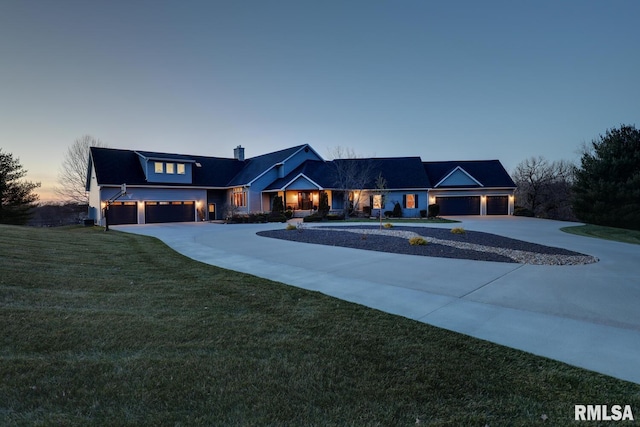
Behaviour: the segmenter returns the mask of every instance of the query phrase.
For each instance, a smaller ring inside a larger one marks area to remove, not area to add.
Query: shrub
[[[385,218],[389,218],[393,216],[393,212],[391,211],[384,211],[384,216]]]
[[[287,220],[286,216],[282,213],[278,213],[274,212],[267,217],[267,222],[286,222]]]
[[[393,224],[389,223],[386,223],[382,226],[384,226],[384,228],[388,229],[393,228]]]
[[[428,242],[422,237],[418,236],[416,236],[409,239],[409,241],[410,245],[414,246],[419,245],[427,245]]]
[[[428,218],[434,218],[438,216],[440,211],[440,208],[438,204],[430,204],[428,207]]]
[[[534,217],[534,212],[527,208],[520,206],[516,206],[514,209],[514,216]]]
[[[402,216],[402,210],[401,205],[397,202],[396,202],[393,209],[393,217],[397,218],[401,218]]]
[[[313,213],[315,214],[312,214],[303,218],[303,222],[319,222],[323,220],[322,216],[317,213]]]
[[[342,214],[328,214],[327,216],[326,214],[326,219],[332,221],[340,220],[344,220],[344,215]]]
[[[427,217],[427,210],[420,210],[420,217],[423,218]]]
[[[285,216],[287,220],[291,219],[293,216],[293,211],[289,209],[287,209],[284,213]]]
[[[456,234],[464,234],[467,232],[461,227],[457,227],[452,229],[451,228],[451,233]]]
[[[293,224],[288,224],[285,229],[291,231],[291,230],[295,230],[298,228]]]

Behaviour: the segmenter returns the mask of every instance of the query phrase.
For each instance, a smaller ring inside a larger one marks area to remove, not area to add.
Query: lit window
[[[155,162],[155,173],[159,174],[163,173],[163,163],[161,162]]]
[[[373,198],[373,208],[376,209],[382,209],[382,195],[374,195]]]
[[[234,188],[232,197],[233,201],[233,205],[236,207],[246,207],[246,192],[241,188]]]
[[[406,194],[405,197],[405,204],[404,208],[409,209],[414,209],[416,208],[417,200],[417,195],[415,194]]]
[[[177,166],[177,173],[182,175],[186,173],[186,171],[185,164],[182,163],[178,163]]]
[[[172,163],[166,163],[166,173],[169,174],[173,174],[175,173],[174,168],[175,165]]]

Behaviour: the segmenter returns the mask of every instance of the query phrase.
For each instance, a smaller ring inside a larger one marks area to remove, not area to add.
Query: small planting
[[[415,246],[422,246],[427,245],[428,242],[423,238],[418,236],[416,236],[409,239],[409,241],[410,245]]]
[[[389,223],[385,223],[383,226],[384,228],[389,229],[393,228],[393,224]]]
[[[291,230],[295,230],[298,228],[293,224],[288,224],[285,229],[291,231]]]
[[[451,228],[451,233],[456,234],[464,234],[467,232],[461,227],[457,227],[452,229]]]

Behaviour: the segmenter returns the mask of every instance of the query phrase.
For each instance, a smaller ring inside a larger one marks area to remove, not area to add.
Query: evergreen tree
[[[277,213],[283,213],[284,211],[283,199],[282,196],[275,196],[273,200],[273,203],[272,212]]]
[[[581,221],[596,224],[640,230],[640,131],[633,126],[623,125],[618,129],[608,130],[605,135],[592,142],[590,147],[585,147],[581,159],[581,165],[576,171],[575,176],[573,208],[575,214]]]
[[[38,195],[32,191],[41,184],[24,181],[21,181],[27,172],[13,155],[9,153],[4,153],[0,148],[0,223],[5,224],[23,225],[28,221],[31,209],[35,206],[35,203],[38,199]]]
[[[319,198],[318,213],[324,218],[327,216],[330,210],[328,199],[328,195],[326,192],[322,191],[319,194]]]

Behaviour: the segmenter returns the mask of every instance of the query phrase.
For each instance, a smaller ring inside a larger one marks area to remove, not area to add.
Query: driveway
[[[394,314],[561,361],[640,384],[640,250],[640,246],[576,236],[559,231],[560,227],[577,224],[519,217],[460,217],[462,224],[438,224],[433,226],[448,228],[461,226],[468,230],[484,231],[541,244],[560,247],[595,256],[601,261],[594,264],[574,266],[540,266],[412,256],[291,242],[256,236],[257,231],[283,228],[284,224],[252,224],[232,225],[200,223],[161,224],[112,227],[118,230],[157,237],[175,250],[197,260],[224,268],[247,273],[322,293]]]

